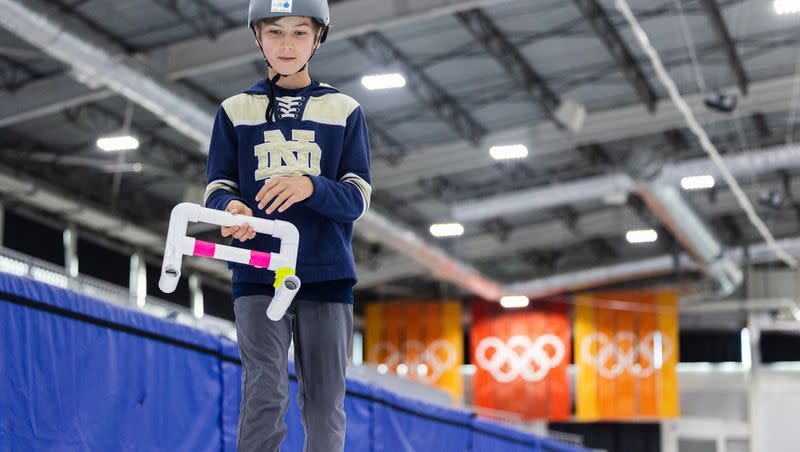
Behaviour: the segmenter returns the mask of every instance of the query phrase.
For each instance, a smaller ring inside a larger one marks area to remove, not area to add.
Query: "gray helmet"
[[[330,19],[329,8],[327,0],[250,0],[248,14],[248,23],[251,29],[258,20],[275,17],[298,16],[305,16],[313,18],[323,25],[323,29],[321,42],[325,42],[330,24]]]

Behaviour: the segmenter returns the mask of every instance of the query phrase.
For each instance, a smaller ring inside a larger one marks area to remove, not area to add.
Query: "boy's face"
[[[266,57],[277,72],[284,74],[294,74],[303,67],[309,59],[314,49],[319,47],[311,17],[302,17],[291,16],[284,17],[273,23],[268,24],[264,23],[259,25],[259,38]]]

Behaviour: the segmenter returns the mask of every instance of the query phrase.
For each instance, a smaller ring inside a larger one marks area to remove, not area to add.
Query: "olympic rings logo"
[[[439,339],[431,342],[427,347],[421,342],[417,340],[408,340],[403,345],[405,359],[401,361],[401,354],[396,345],[389,342],[381,342],[371,347],[368,355],[371,362],[381,362],[391,369],[402,362],[406,364],[411,371],[409,375],[428,384],[434,384],[449,370],[456,364],[457,354],[455,346],[450,342],[443,339]],[[424,374],[417,371],[422,364],[427,365],[427,370]],[[385,358],[379,359],[382,353],[386,354]]]
[[[558,336],[551,334],[540,335],[534,342],[526,336],[518,335],[513,336],[505,342],[497,337],[487,337],[480,341],[475,351],[476,360],[480,367],[489,372],[495,380],[501,383],[507,383],[515,380],[520,377],[526,381],[531,382],[539,381],[545,378],[551,369],[560,365],[566,354],[565,345]]]
[[[657,331],[651,332],[639,341],[634,333],[630,331],[621,331],[609,339],[607,335],[599,332],[592,333],[583,339],[581,345],[581,359],[595,368],[600,375],[608,379],[614,379],[625,371],[638,378],[645,378],[653,374],[672,353],[672,345],[669,339]],[[660,358],[656,355],[660,350]]]

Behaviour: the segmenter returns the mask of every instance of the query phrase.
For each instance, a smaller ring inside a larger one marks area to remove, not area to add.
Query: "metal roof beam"
[[[611,21],[608,15],[597,0],[573,0],[576,5],[597,35],[602,41],[617,64],[622,69],[625,76],[629,81],[642,102],[646,105],[650,112],[655,111],[658,98],[654,89],[651,85],[632,53]]]
[[[243,25],[221,33],[214,39],[204,36],[151,49],[137,55],[137,59],[146,62],[155,74],[165,79],[173,81],[215,72],[221,72],[240,65],[261,61],[250,31]],[[327,44],[376,30],[383,30],[454,14],[459,11],[508,3],[513,0],[474,0],[454,2],[450,0],[346,0],[331,5],[331,15],[336,18],[335,31],[328,37]],[[0,94],[0,127],[6,126],[56,112],[65,106],[74,106],[107,98],[116,95],[113,91],[99,87],[89,88],[72,80],[68,73],[46,78],[32,84],[23,86],[11,96]],[[71,7],[62,6],[59,11],[70,12]],[[124,49],[127,54],[131,49]]]
[[[557,128],[548,120],[516,128],[492,132],[485,140],[486,145],[514,143],[526,144],[536,158],[569,150],[580,144],[611,142],[656,134],[672,129],[685,127],[685,119],[669,100],[660,101],[657,112],[651,115],[641,103],[600,111],[594,111],[588,116],[583,129],[568,140],[564,140],[563,132]],[[375,162],[375,180],[381,180],[381,188],[386,189],[414,184],[419,180],[442,174],[456,174],[494,166],[497,162],[489,156],[485,146],[473,146],[460,140],[453,142],[414,150],[414,158],[405,159],[398,167],[390,167],[382,162]],[[751,83],[751,95],[739,101],[736,114],[745,116],[758,112],[764,114],[787,111],[786,93],[792,91],[795,81],[793,75]],[[705,96],[700,94],[686,96],[692,109],[704,110]],[[707,115],[703,120],[706,125],[729,121],[729,115]]]
[[[479,9],[468,10],[455,15],[465,27],[486,50],[505,70],[508,74],[519,86],[523,87],[531,99],[542,108],[549,119],[562,129],[566,127],[556,116],[556,112],[561,103],[560,97],[551,89],[547,83],[537,72],[518,49],[486,13]]]
[[[455,130],[458,135],[475,145],[479,145],[487,131],[471,114],[406,55],[389,41],[384,35],[377,31],[361,36],[354,37],[350,40],[372,60],[379,64],[386,65],[399,65],[408,81],[407,86],[420,102],[436,112],[437,116]]]
[[[711,24],[713,30],[723,45],[728,62],[736,78],[740,90],[743,95],[747,95],[749,90],[749,79],[747,75],[742,61],[740,58],[720,10],[715,0],[699,0],[705,10]]]
[[[210,3],[206,0],[151,0],[155,3],[169,11],[198,32],[214,39],[223,31],[234,27],[238,24],[223,13],[220,9]]]

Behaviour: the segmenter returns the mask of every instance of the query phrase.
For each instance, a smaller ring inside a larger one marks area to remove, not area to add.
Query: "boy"
[[[299,387],[298,401],[305,433],[305,452],[343,451],[345,433],[345,371],[352,338],[355,267],[351,247],[353,224],[368,208],[371,194],[369,148],[365,118],[358,103],[330,86],[310,80],[308,62],[326,37],[330,23],[327,0],[250,0],[249,24],[268,67],[268,77],[244,92],[225,100],[217,111],[208,160],[205,206],[238,214],[292,222],[300,232],[297,273],[303,284],[283,319],[272,323],[265,314],[274,293],[273,283],[285,276],[250,266],[232,264],[234,310],[243,371],[241,404],[237,436],[238,451],[277,451],[287,432],[284,420],[289,394],[287,368],[289,341],[294,339],[294,361]],[[255,233],[250,225],[231,228],[222,228],[221,235],[234,238],[233,245],[268,252],[279,250],[279,240]]]

